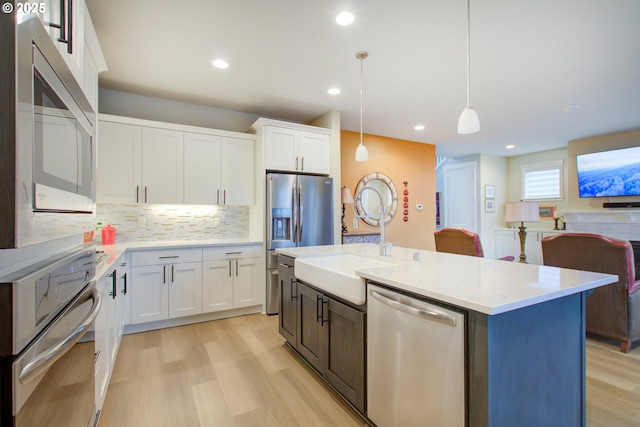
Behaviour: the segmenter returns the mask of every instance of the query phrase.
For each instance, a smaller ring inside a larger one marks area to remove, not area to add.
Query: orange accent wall
[[[355,162],[355,153],[359,140],[359,133],[341,130],[341,185],[349,187],[353,195],[360,179],[367,174],[374,172],[381,172],[389,176],[397,188],[399,200],[396,215],[385,227],[386,240],[396,246],[421,249],[435,250],[433,235],[435,228],[435,188],[435,163],[436,149],[434,145],[372,135],[364,135],[363,141],[369,152],[369,160],[365,162]],[[405,188],[402,181],[407,181],[409,193],[408,222],[403,222],[403,192]],[[354,210],[353,205],[346,205],[345,214],[345,222],[349,232],[353,232],[353,222]],[[371,230],[379,231],[379,227],[372,227],[360,221],[359,231]],[[424,206],[420,212],[415,208],[419,203]]]

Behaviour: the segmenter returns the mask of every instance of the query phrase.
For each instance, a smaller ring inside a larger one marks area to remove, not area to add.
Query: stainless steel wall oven
[[[9,24],[15,31],[6,35],[15,42],[0,44],[0,58],[14,65],[15,78],[2,83],[0,98],[1,126],[8,127],[0,135],[0,152],[5,158],[0,174],[0,187],[13,190],[0,195],[0,248],[21,247],[92,230],[95,222],[95,114],[80,85],[71,72],[37,15],[15,15]]]
[[[0,427],[54,426],[81,427],[93,426],[95,422],[95,346],[93,341],[81,342],[85,332],[91,327],[100,308],[100,297],[93,281],[96,266],[95,246],[65,253],[4,278],[0,279],[0,379]]]

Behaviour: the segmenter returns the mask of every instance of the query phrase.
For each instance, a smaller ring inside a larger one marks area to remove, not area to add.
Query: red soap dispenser
[[[115,242],[116,229],[110,225],[106,225],[108,226],[102,228],[102,245],[113,245]]]

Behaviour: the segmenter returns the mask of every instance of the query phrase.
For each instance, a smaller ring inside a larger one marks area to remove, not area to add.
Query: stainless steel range
[[[95,422],[95,346],[93,341],[81,342],[83,335],[91,327],[100,307],[100,298],[93,281],[96,265],[96,247],[86,247],[68,253],[64,253],[4,278],[0,278],[0,427],[53,426],[80,427],[93,426]]]

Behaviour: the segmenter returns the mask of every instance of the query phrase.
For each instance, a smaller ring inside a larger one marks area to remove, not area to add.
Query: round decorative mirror
[[[396,188],[392,180],[384,174],[379,172],[374,172],[363,177],[359,182],[354,195],[359,195],[359,197],[354,197],[355,208],[358,215],[374,216],[362,218],[364,222],[372,226],[380,226],[380,217],[381,210],[380,203],[380,199],[375,191],[367,190],[362,190],[366,187],[375,189],[381,195],[384,206],[385,217],[384,219],[385,223],[389,222],[396,213],[398,196]]]

